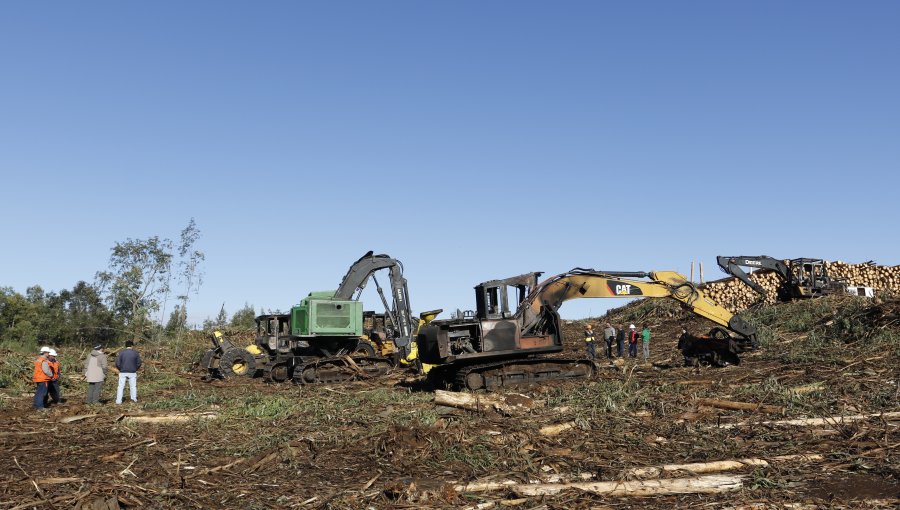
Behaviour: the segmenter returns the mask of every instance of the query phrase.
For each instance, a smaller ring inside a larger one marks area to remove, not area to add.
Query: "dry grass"
[[[893,423],[872,420],[835,425],[822,431],[761,426],[718,428],[716,424],[763,419],[751,412],[700,408],[695,399],[709,397],[785,406],[787,417],[866,413],[898,409],[899,329],[892,320],[897,303],[817,301],[756,310],[751,318],[772,332],[768,347],[747,357],[740,367],[695,370],[678,366],[673,334],[683,323],[695,320],[669,308],[635,303],[612,320],[646,319],[654,324],[653,366],[629,362],[621,369],[608,368],[598,379],[515,389],[540,404],[511,416],[436,408],[428,391],[416,391],[396,377],[334,386],[268,385],[260,381],[204,382],[190,364],[207,347],[203,338],[188,339],[178,350],[193,354],[175,357],[166,345],[144,346],[149,365],[141,381],[141,404],[124,412],[211,411],[220,418],[178,425],[128,424],[116,419],[123,410],[110,405],[88,409],[75,403],[36,418],[28,409],[27,385],[6,387],[2,417],[16,435],[0,435],[0,447],[16,457],[36,448],[53,450],[61,461],[34,466],[28,474],[36,479],[78,475],[85,483],[44,486],[44,499],[58,498],[61,506],[101,496],[116,496],[125,505],[161,508],[453,508],[503,499],[505,494],[455,494],[446,485],[494,477],[521,479],[589,473],[598,480],[619,480],[629,468],[665,464],[817,452],[828,459],[816,465],[788,465],[748,471],[750,480],[738,500],[771,504],[809,500],[827,506],[855,507],[850,496],[832,501],[818,489],[847,478],[881,487],[880,497],[858,494],[859,507],[878,508],[874,500],[897,495],[900,434]],[[522,508],[589,508],[604,504],[627,508],[717,507],[735,503],[734,496],[704,495],[608,500],[571,490],[546,499],[529,498]],[[11,501],[41,501],[30,484],[14,466],[4,473],[8,482],[0,492],[0,508]],[[576,425],[558,436],[546,437],[536,433],[541,427],[566,422]],[[99,416],[63,426],[56,418],[87,412]],[[571,325],[572,354],[580,354],[577,323]],[[72,383],[67,391],[80,397],[81,384]]]

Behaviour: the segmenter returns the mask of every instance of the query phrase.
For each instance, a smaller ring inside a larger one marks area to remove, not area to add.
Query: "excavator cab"
[[[537,271],[509,278],[487,281],[476,286],[476,316],[481,319],[504,319],[512,317],[516,312],[518,308],[525,300],[530,290],[536,287],[538,279],[542,273]],[[514,307],[510,308],[510,298],[514,299]]]
[[[794,285],[793,289],[797,296],[795,297],[811,297],[835,293],[843,290],[845,286],[843,281],[833,279],[828,276],[824,260],[820,259],[804,258],[799,258],[790,260],[790,269]]]
[[[267,315],[261,315],[255,318],[257,328],[256,339],[256,344],[261,347],[271,352],[290,352],[291,347],[290,342],[291,331],[290,330],[290,320],[291,316],[288,314],[271,314]]]

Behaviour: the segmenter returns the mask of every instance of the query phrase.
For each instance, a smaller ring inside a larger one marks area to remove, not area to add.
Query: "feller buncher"
[[[669,271],[643,272],[604,272],[591,269],[576,268],[538,283],[541,273],[534,272],[507,279],[489,281],[476,286],[476,311],[472,313],[457,313],[454,319],[434,321],[422,328],[416,339],[422,362],[434,365],[428,377],[436,387],[477,390],[555,379],[591,377],[599,367],[589,359],[567,359],[548,356],[563,351],[559,309],[564,302],[576,298],[668,298],[680,302],[684,308],[717,324],[707,336],[693,338],[685,354],[714,364],[739,363],[739,353],[756,347],[756,329],[714,302],[681,274]],[[513,306],[508,305],[513,296]]]
[[[410,306],[407,282],[402,273],[402,262],[386,255],[375,255],[370,251],[351,266],[336,291],[312,292],[286,314],[267,314],[256,317],[257,333],[254,344],[245,348],[238,347],[219,332],[213,333],[213,348],[205,353],[201,365],[214,377],[251,377],[261,375],[273,382],[293,380],[298,383],[327,383],[383,374],[396,364],[418,364],[417,349],[412,340],[419,328],[436,317],[442,310],[423,312],[418,319],[414,318]],[[374,281],[385,310],[384,314],[364,312],[359,297],[370,278]],[[374,273],[384,269],[389,271],[392,298],[390,305]]]

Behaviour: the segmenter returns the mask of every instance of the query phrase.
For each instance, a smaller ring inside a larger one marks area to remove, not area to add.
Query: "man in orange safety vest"
[[[57,352],[52,347],[48,353],[49,359],[49,364],[53,375],[48,385],[48,389],[49,397],[53,404],[58,404],[61,402],[60,383],[60,363],[57,357]]]
[[[33,404],[34,409],[39,410],[47,410],[45,402],[48,396],[50,383],[53,379],[54,373],[49,355],[50,348],[46,346],[40,348],[41,355],[36,359],[34,363],[33,382],[36,383],[36,389]]]

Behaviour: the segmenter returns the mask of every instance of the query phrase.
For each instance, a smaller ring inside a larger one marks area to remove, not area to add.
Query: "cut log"
[[[490,501],[491,502],[480,503],[475,505],[464,507],[464,510],[487,510],[492,509],[496,506],[496,502]]]
[[[600,495],[619,496],[646,496],[701,493],[718,493],[738,490],[743,487],[743,482],[747,477],[743,475],[708,475],[700,477],[635,481],[587,482],[579,482],[566,484],[522,484],[509,487],[513,492],[520,496],[539,496],[554,495],[569,489],[575,489]]]
[[[99,414],[85,414],[83,415],[78,415],[61,418],[58,422],[65,424],[71,423],[87,419],[99,416]]]
[[[507,480],[473,482],[455,485],[454,490],[458,492],[470,493],[477,492],[488,492],[500,490],[524,483],[519,481],[506,479]],[[558,474],[554,474],[528,480],[527,484],[542,484],[551,483],[555,484],[582,481],[588,481],[593,479],[594,475],[590,473],[579,473],[574,475]]]
[[[576,423],[573,421],[559,424],[542,427],[539,431],[540,434],[546,436],[553,436],[558,435],[563,432],[572,428],[576,427]]]
[[[669,478],[661,480],[650,480],[599,482],[545,483],[520,483],[513,480],[506,480],[453,486],[457,492],[486,492],[502,490],[510,490],[521,496],[547,496],[559,493],[567,489],[576,489],[594,493],[615,496],[644,496],[674,494],[694,494],[731,491],[740,489],[747,475],[708,475],[689,478]]]
[[[84,480],[83,478],[73,477],[67,477],[63,478],[47,478],[39,480],[40,485],[52,485],[56,484],[77,483],[83,482]]]
[[[771,421],[762,421],[756,422],[748,421],[733,423],[729,423],[718,425],[712,425],[712,427],[728,429],[745,426],[763,425],[770,426],[794,426],[809,427],[827,425],[831,426],[840,424],[866,420],[874,418],[880,418],[886,420],[896,420],[900,419],[900,412],[888,412],[879,414],[840,416],[836,416],[821,418],[806,418]]]
[[[781,406],[777,406],[734,401],[706,398],[698,398],[697,403],[701,405],[723,409],[736,410],[742,410],[767,413],[783,413],[785,409]]]
[[[457,492],[465,493],[480,492],[489,492],[503,489],[521,484],[522,483],[514,480],[503,480],[501,481],[475,482],[464,484],[455,485],[454,488]]]
[[[824,382],[815,382],[808,384],[794,387],[790,388],[790,392],[797,394],[806,394],[818,391],[821,391],[824,387]]]
[[[770,459],[750,458],[699,463],[675,464],[669,464],[655,467],[635,468],[627,470],[625,475],[640,477],[657,477],[665,473],[685,471],[697,474],[737,470],[749,467],[768,466],[773,462],[784,462],[795,461],[806,462],[823,460],[823,456],[818,454],[799,454],[774,457]]]
[[[624,474],[628,477],[644,477],[655,478],[664,474],[682,471],[698,474],[736,470],[751,467],[760,467],[769,466],[774,463],[795,462],[814,462],[821,461],[825,458],[819,454],[796,454],[772,457],[768,459],[756,458],[751,458],[700,463],[674,464],[628,469]],[[592,480],[595,476],[591,473],[584,472],[575,474],[555,474],[543,476],[539,479],[530,479],[526,482],[506,479],[455,485],[454,489],[458,492],[488,492],[514,488],[523,485],[572,485]]]
[[[492,410],[500,412],[504,414],[513,414],[519,407],[508,404],[502,397],[496,396],[488,396],[480,394],[476,394],[436,390],[434,401],[436,405],[440,405],[457,408],[480,412],[488,410]]]
[[[124,416],[121,420],[135,423],[168,424],[189,422],[195,420],[216,419],[219,415],[215,413],[206,412],[204,413],[182,413],[170,415],[156,416]]]

